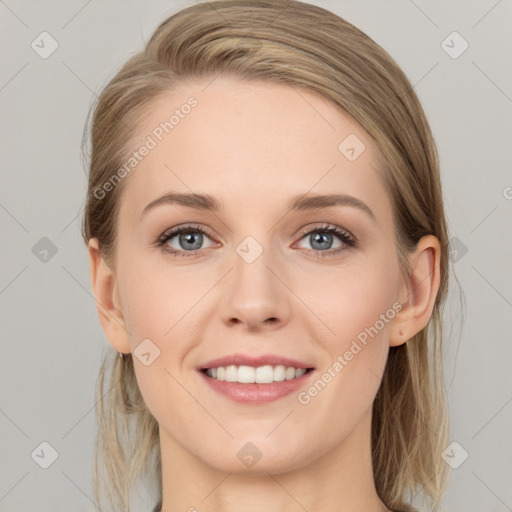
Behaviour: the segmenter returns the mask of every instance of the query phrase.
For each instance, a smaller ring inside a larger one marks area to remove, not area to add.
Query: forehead
[[[261,81],[246,81],[224,77],[191,83],[155,100],[140,128],[140,139],[131,150],[135,151],[145,143],[151,147],[137,164],[136,171],[128,178],[123,196],[128,196],[131,211],[140,213],[148,202],[169,191],[208,193],[217,197],[225,207],[246,207],[249,211],[271,201],[274,205],[285,204],[290,196],[307,193],[342,193],[355,196],[367,203],[373,204],[376,210],[390,208],[380,174],[379,154],[374,142],[355,120],[325,99],[304,89]]]

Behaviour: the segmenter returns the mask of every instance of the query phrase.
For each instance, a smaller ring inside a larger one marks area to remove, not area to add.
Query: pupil
[[[201,243],[200,243],[202,235],[200,234],[187,233],[187,234],[182,235],[186,242],[185,245],[189,248],[195,249],[199,249],[201,245]],[[194,237],[198,237],[199,241],[199,243],[198,244],[196,240],[196,246],[192,246],[194,245]]]
[[[322,249],[326,249],[325,245],[321,245],[327,243],[328,246],[331,237],[332,239],[332,235],[328,233],[318,233],[314,235],[313,234],[314,238],[312,245],[315,248]],[[315,247],[315,244],[317,244],[320,246]]]

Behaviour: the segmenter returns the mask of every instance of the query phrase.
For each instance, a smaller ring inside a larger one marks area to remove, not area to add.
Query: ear
[[[105,261],[99,248],[99,244],[97,238],[93,238],[89,240],[88,247],[90,267],[90,272],[95,299],[97,306],[98,316],[106,336],[111,345],[117,352],[130,353],[129,335],[122,312],[120,300],[117,289],[116,277]]]
[[[415,251],[409,256],[410,272],[407,280],[401,284],[400,296],[402,308],[396,315],[391,326],[390,337],[390,346],[400,346],[423,329],[430,320],[440,284],[440,267],[441,247],[438,239],[432,235],[428,235],[421,238]]]

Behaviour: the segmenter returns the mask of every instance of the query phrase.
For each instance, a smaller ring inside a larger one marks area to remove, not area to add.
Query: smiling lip
[[[198,368],[200,370],[232,365],[239,366],[245,365],[246,366],[258,367],[268,365],[274,366],[279,365],[283,365],[286,367],[305,368],[303,369],[313,368],[313,365],[304,363],[299,361],[275,355],[271,355],[253,356],[241,354],[234,354],[213,360],[206,363],[202,366]]]
[[[275,355],[253,356],[238,354],[228,356],[209,361],[204,365],[198,368],[200,376],[210,388],[236,402],[257,405],[269,403],[299,390],[314,372],[314,366],[295,360]],[[254,383],[245,383],[221,381],[210,377],[205,373],[205,369],[229,366],[231,365],[259,367],[268,365],[273,366],[282,365],[286,367],[302,368],[309,370],[300,377],[289,380],[262,384]]]

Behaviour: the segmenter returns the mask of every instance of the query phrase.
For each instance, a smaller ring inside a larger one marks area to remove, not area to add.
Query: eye
[[[330,256],[338,253],[356,245],[356,239],[347,231],[339,227],[326,224],[327,225],[315,226],[314,228],[302,233],[302,238],[308,240],[313,251],[316,252],[318,257]],[[338,239],[338,247],[332,248],[332,245],[336,238]]]
[[[177,256],[189,256],[194,255],[202,248],[203,240],[205,237],[209,238],[205,230],[200,225],[187,225],[183,226],[179,226],[168,231],[167,231],[158,238],[157,245],[162,247],[164,252],[170,253]]]
[[[199,225],[186,225],[173,228],[162,234],[156,241],[156,245],[161,247],[164,252],[174,256],[183,257],[194,256],[201,250],[205,237],[211,240],[206,231]],[[328,257],[339,253],[350,247],[356,246],[356,239],[347,231],[336,226],[332,226],[328,224],[313,227],[313,228],[301,233],[301,239],[309,240],[312,248],[308,249],[300,248],[302,250],[312,251],[319,257]],[[338,239],[338,247],[333,248],[331,247],[336,238]],[[212,243],[211,247],[216,244]]]

